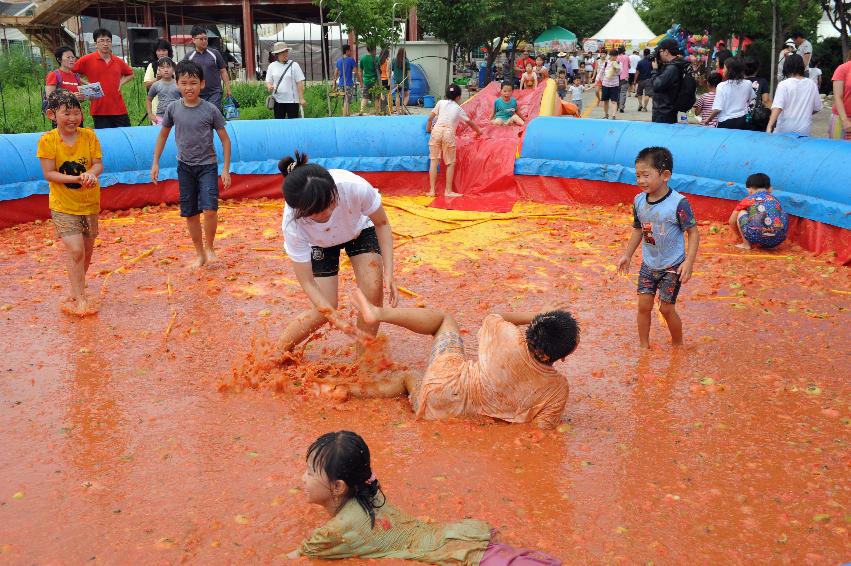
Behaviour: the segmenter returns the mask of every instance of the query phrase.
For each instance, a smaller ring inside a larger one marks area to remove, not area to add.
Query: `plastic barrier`
[[[232,142],[232,174],[278,174],[277,163],[281,157],[292,154],[296,149],[306,152],[314,161],[327,167],[369,172],[386,171],[428,171],[428,151],[424,115],[380,119],[362,117],[290,120],[235,121],[228,123],[226,127]],[[118,185],[136,185],[150,182],[150,170],[155,142],[161,128],[151,126],[98,130],[97,134],[103,150],[105,172],[100,178],[102,188]],[[20,199],[33,195],[48,193],[48,184],[43,178],[36,150],[41,133],[0,135],[0,201]],[[173,134],[167,143],[160,161],[160,180],[176,179],[176,148]],[[220,164],[222,157],[218,137],[214,135]]]
[[[418,104],[423,97],[425,95],[429,94],[430,89],[426,75],[422,68],[419,64],[412,63],[410,73],[410,101],[414,104]]]
[[[749,173],[764,172],[771,177],[775,193],[790,214],[851,230],[851,194],[848,190],[851,167],[851,144],[822,139],[772,135],[755,132],[623,121],[589,120],[568,120],[541,117],[530,124],[525,135],[520,158],[515,162],[515,174],[580,179],[633,185],[635,181],[634,159],[643,147],[662,145],[670,149],[674,157],[674,172],[670,185],[676,190],[692,194],[738,201],[746,195],[744,182]]]

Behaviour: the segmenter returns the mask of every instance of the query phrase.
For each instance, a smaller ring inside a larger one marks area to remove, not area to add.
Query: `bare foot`
[[[197,269],[205,265],[207,261],[207,257],[205,253],[201,253],[203,254],[198,255],[195,260],[187,265],[187,269]]]
[[[215,252],[212,248],[206,248],[205,246],[206,263],[210,263],[218,261],[217,260],[217,256]]]
[[[641,343],[640,345],[640,349],[645,350],[650,350],[650,344],[648,343]]]
[[[432,197],[436,196],[435,190],[433,189],[432,189],[427,192],[427,196],[431,196]]]
[[[378,322],[378,308],[371,304],[360,289],[356,289],[350,294],[354,305],[359,312],[364,321],[368,324],[373,324]]]
[[[743,242],[735,245],[737,246],[735,247],[746,250],[750,250],[752,248],[751,247],[747,242]]]
[[[448,189],[445,193],[445,197],[450,198],[464,196],[460,193],[459,193],[449,190]]]

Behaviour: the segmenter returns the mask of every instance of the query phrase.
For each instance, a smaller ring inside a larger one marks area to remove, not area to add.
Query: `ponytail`
[[[383,506],[386,500],[380,484],[371,469],[369,448],[360,436],[351,431],[340,431],[325,434],[312,443],[308,449],[306,459],[314,470],[322,471],[331,482],[342,480],[347,486],[346,500],[341,503],[337,511],[350,499],[354,498],[369,517],[372,529],[375,524],[375,510]]]
[[[279,161],[278,168],[284,178],[282,190],[285,201],[294,211],[294,218],[298,219],[308,217],[323,212],[332,206],[337,199],[338,193],[335,181],[327,170],[318,164],[308,163],[309,159],[307,154],[297,151],[293,156],[286,156]]]

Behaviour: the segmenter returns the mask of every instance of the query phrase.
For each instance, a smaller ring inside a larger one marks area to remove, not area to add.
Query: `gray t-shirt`
[[[167,106],[163,118],[162,127],[167,128],[175,127],[175,140],[178,150],[178,160],[188,165],[196,165],[215,164],[217,160],[212,135],[213,130],[225,127],[225,120],[220,110],[209,102],[199,98],[199,105],[192,107],[186,106],[185,101],[181,99]]]
[[[190,51],[184,58],[197,64],[201,67],[204,75],[205,86],[201,93],[202,98],[206,98],[212,94],[222,92],[222,87],[220,70],[227,67],[226,63],[219,51],[213,48],[208,48],[202,54],[195,50]]]
[[[796,53],[802,57],[808,54],[812,55],[813,51],[812,43],[805,39],[801,43],[801,44],[797,46]]]
[[[174,80],[167,82],[158,79],[150,88],[148,92],[148,98],[158,97],[157,110],[156,112],[157,116],[163,116],[167,108],[170,103],[181,98],[181,94]]]

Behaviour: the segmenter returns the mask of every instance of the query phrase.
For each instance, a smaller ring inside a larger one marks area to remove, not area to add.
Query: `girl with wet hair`
[[[300,544],[299,548],[288,554],[290,558],[305,557],[318,559],[371,558],[391,558],[421,561],[425,563],[494,566],[548,566],[562,564],[558,559],[543,553],[493,542],[494,530],[484,521],[469,519],[451,523],[426,523],[398,509],[386,501],[380,483],[371,467],[369,447],[358,434],[347,430],[323,434],[308,449],[306,458],[307,468],[303,476],[304,492],[308,502],[323,507],[332,518]]]
[[[296,152],[294,157],[287,156],[279,162],[279,169],[284,177],[283,190],[285,204],[282,228],[285,240],[285,250],[292,261],[296,277],[314,307],[302,313],[285,328],[282,345],[285,350],[291,350],[329,320],[336,326],[345,327],[336,317],[338,302],[338,279],[340,251],[344,249],[349,257],[358,287],[373,305],[383,305],[383,293],[386,286],[391,306],[397,305],[398,295],[393,276],[393,244],[391,228],[378,191],[367,181],[354,173],[340,169],[328,170],[317,164],[309,163],[307,154]],[[367,324],[359,316],[357,327],[370,335],[376,335],[379,324]]]

